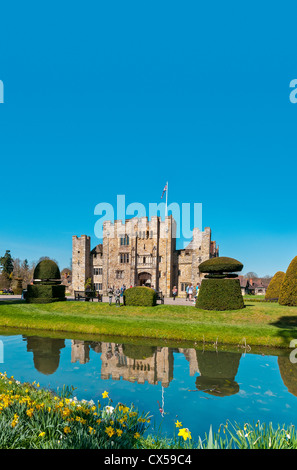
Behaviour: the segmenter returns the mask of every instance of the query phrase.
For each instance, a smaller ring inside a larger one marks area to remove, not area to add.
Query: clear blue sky
[[[211,226],[213,238],[220,246],[220,255],[235,257],[244,263],[244,272],[251,271],[263,275],[286,269],[292,258],[297,255],[296,179],[297,159],[297,105],[289,101],[289,82],[297,76],[296,26],[297,2],[276,3],[265,1],[238,2],[164,1],[81,1],[50,1],[6,2],[1,7],[0,56],[0,78],[4,84],[4,104],[0,104],[1,203],[0,255],[10,248],[13,257],[33,260],[45,255],[57,259],[61,268],[70,264],[72,235],[89,234],[92,238],[92,247],[99,242],[94,236],[94,207],[101,202],[115,203],[117,194],[125,194],[127,203],[140,202],[147,206],[151,202],[159,202],[165,181],[170,183],[169,202],[201,202],[203,206],[203,226]]]

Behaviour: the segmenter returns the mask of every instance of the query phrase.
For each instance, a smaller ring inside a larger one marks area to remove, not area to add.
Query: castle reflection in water
[[[174,353],[183,354],[189,364],[189,376],[197,375],[195,383],[196,389],[212,395],[220,397],[233,395],[239,392],[239,385],[235,380],[238,370],[242,353],[197,350],[193,348],[174,348],[132,344],[128,343],[95,342],[89,341],[71,340],[71,363],[87,364],[90,360],[90,351],[100,354],[101,362],[101,379],[106,380],[123,380],[142,384],[146,382],[153,385],[160,383],[163,387],[168,387],[173,378],[174,364]],[[40,372],[46,375],[53,374],[59,367],[61,350],[66,346],[64,339],[46,338],[35,336],[23,336],[23,340],[27,342],[27,351],[33,353],[34,366]],[[297,367],[293,367],[288,356],[280,356],[277,361],[282,379],[289,392],[297,397]]]

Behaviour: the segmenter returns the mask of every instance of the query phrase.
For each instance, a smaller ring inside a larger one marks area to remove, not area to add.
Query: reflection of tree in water
[[[209,394],[216,396],[229,396],[238,393],[239,389],[239,384],[234,380],[238,370],[241,354],[236,353],[209,351],[196,351],[197,357],[198,367],[201,375],[196,378],[196,388]]]
[[[35,368],[40,372],[46,375],[53,374],[57,369],[59,365],[60,355],[60,349],[65,347],[65,339],[46,338],[35,336],[23,336],[23,339],[27,341],[27,352],[33,352],[33,360]]]
[[[292,363],[290,360],[289,353],[288,356],[279,356],[278,359],[278,364],[280,373],[284,384],[287,388],[290,393],[296,396],[297,396],[297,363]]]

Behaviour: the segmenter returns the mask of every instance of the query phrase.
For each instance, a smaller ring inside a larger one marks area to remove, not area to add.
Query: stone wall
[[[195,288],[197,283],[201,283],[203,276],[199,271],[198,267],[200,263],[214,256],[218,256],[218,251],[215,242],[211,241],[211,231],[208,226],[203,232],[194,227],[192,240],[185,249],[176,250],[176,223],[171,214],[162,221],[160,217],[154,216],[149,222],[147,217],[129,219],[123,223],[120,219],[114,222],[106,221],[103,226],[103,244],[95,247],[91,253],[90,246],[90,237],[83,235],[79,237],[73,236],[73,290],[83,290],[85,281],[88,277],[92,277],[92,282],[98,286],[102,287],[101,293],[106,294],[109,286],[120,288],[123,284],[127,287],[146,284],[162,292],[165,297],[171,297],[173,286],[177,286],[179,298],[185,296],[185,285],[192,283]]]
[[[90,248],[90,237],[85,235],[80,236],[82,237],[72,236],[72,282],[73,290],[84,290],[85,286],[86,279],[92,277],[91,269]]]

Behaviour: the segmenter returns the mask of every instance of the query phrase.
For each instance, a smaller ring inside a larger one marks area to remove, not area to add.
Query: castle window
[[[93,271],[93,275],[102,275],[102,268],[94,268]]]
[[[95,291],[99,291],[102,290],[102,283],[96,283],[94,284],[95,288]]]
[[[185,291],[188,285],[188,283],[181,283],[181,291]]]
[[[159,263],[163,262],[162,261],[162,256],[159,256]]]
[[[143,264],[146,264],[146,257],[143,257]]]
[[[121,236],[120,240],[120,244],[121,246],[125,246],[129,245],[129,236],[127,235],[123,236]]]
[[[153,231],[151,229],[150,234],[150,238],[153,238]]]
[[[116,279],[123,279],[124,277],[124,271],[117,270],[116,273]]]
[[[129,263],[129,253],[121,253],[120,256],[120,263]]]

